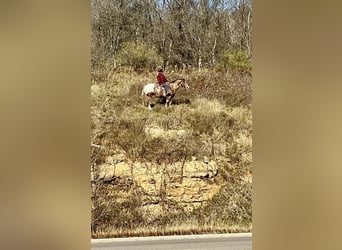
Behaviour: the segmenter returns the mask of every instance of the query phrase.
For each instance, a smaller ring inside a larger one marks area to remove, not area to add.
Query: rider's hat
[[[160,65],[157,70],[159,71],[157,72],[163,72],[163,69]]]

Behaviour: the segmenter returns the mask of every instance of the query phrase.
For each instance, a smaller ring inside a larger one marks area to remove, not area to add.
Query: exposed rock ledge
[[[97,181],[105,182],[113,186],[112,191],[119,197],[118,201],[123,201],[132,194],[131,188],[121,188],[124,186],[131,186],[133,182],[135,187],[139,187],[142,201],[145,207],[149,212],[156,213],[160,212],[162,206],[166,203],[173,203],[190,210],[201,205],[219,191],[221,184],[218,177],[218,171],[217,164],[213,161],[200,161],[196,160],[183,163],[179,162],[168,165],[158,165],[150,163],[131,162],[122,155],[117,155],[108,158],[107,163],[99,166],[99,169]]]

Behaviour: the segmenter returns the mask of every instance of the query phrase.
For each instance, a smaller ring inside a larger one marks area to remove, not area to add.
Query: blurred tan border
[[[341,194],[342,152],[342,106],[341,47],[342,43],[341,32],[342,2],[334,1],[254,1],[253,6],[253,179],[253,250],[341,249],[341,224],[342,198]]]
[[[1,1],[0,6],[0,24],[1,112],[1,178],[0,233],[1,237],[0,249],[90,249],[90,170],[89,166],[90,150],[90,1],[41,1]]]
[[[1,126],[2,135],[1,146],[2,159],[1,170],[1,249],[29,249],[90,249],[89,155],[90,59],[90,2],[72,1],[8,1],[0,3]],[[253,249],[259,250],[278,249],[340,249],[341,193],[341,100],[341,4],[337,1],[254,1],[253,6],[253,113],[254,118],[253,145]]]

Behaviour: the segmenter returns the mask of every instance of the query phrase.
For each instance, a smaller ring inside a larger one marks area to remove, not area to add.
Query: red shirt
[[[157,80],[160,86],[161,85],[165,83],[168,82],[168,81],[165,76],[162,72],[159,72],[157,76]]]

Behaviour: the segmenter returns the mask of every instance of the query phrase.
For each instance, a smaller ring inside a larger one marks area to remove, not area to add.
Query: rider
[[[165,92],[165,96],[167,95],[168,87],[168,81],[165,76],[163,72],[163,69],[160,65],[158,68],[158,73],[157,78],[158,84],[164,88]]]

